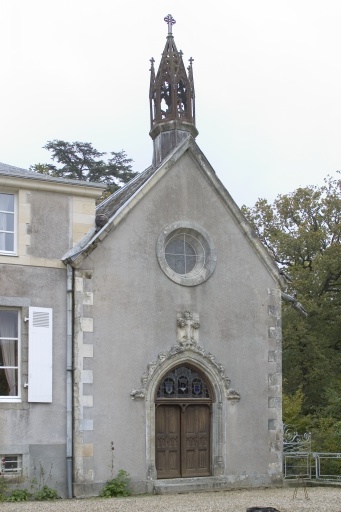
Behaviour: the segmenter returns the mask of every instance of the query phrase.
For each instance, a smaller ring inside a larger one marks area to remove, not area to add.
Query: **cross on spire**
[[[171,14],[168,14],[164,19],[168,26],[168,34],[172,34],[172,24],[173,26],[176,22],[176,21],[172,16]]]

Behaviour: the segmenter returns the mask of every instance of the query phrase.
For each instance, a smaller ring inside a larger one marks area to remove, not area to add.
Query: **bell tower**
[[[195,138],[198,134],[195,124],[195,98],[192,63],[193,59],[189,58],[189,65],[186,72],[182,57],[182,51],[177,50],[172,32],[172,28],[175,23],[174,19],[169,13],[164,19],[168,26],[168,32],[166,44],[164,49],[157,74],[155,76],[154,59],[151,59],[151,66],[150,91],[149,95],[150,101],[150,114],[151,126],[150,135],[153,141],[153,167],[157,167],[172,150],[185,138],[190,134]]]

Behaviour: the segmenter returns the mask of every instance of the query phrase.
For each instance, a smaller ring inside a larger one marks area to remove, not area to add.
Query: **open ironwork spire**
[[[150,91],[149,95],[150,101],[150,114],[151,126],[150,135],[154,142],[154,148],[153,165],[158,165],[176,145],[190,133],[193,137],[197,136],[198,132],[195,126],[195,98],[192,63],[193,59],[189,59],[190,63],[186,71],[183,61],[182,51],[177,50],[172,31],[172,27],[176,23],[172,15],[168,14],[164,19],[168,26],[168,33],[165,46],[157,73],[155,75],[154,58],[151,59],[151,66]]]

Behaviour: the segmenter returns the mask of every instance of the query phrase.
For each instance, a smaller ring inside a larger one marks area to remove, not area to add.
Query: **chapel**
[[[173,33],[175,20],[168,14],[166,42],[159,64],[151,59],[149,99],[150,107],[150,134],[153,150],[151,165],[96,207],[105,185],[48,176],[0,163],[0,444],[1,474],[10,486],[28,486],[42,478],[64,498],[98,495],[107,481],[123,469],[130,475],[132,493],[158,493],[255,487],[277,485],[282,482],[281,319],[281,290],[285,284],[275,263],[253,231],[196,142],[195,96],[192,57],[186,69],[182,52],[177,49]]]
[[[74,411],[74,494],[81,495],[96,492],[108,477],[108,466],[130,473],[134,492],[169,492],[278,484],[282,479],[281,446],[281,293],[282,279],[274,262],[253,232],[196,142],[195,96],[192,57],[187,68],[173,37],[174,18],[169,14],[165,19],[168,29],[165,45],[158,68],[152,58],[150,74],[150,133],[153,143],[152,165],[98,206],[95,227],[62,258],[74,274]]]

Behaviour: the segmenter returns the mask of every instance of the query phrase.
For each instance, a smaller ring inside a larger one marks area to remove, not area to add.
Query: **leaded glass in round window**
[[[165,256],[167,263],[172,270],[178,274],[183,275],[187,274],[193,270],[197,263],[197,255],[193,245],[193,241],[191,242],[192,236],[184,233],[176,236],[170,239],[165,248]]]

